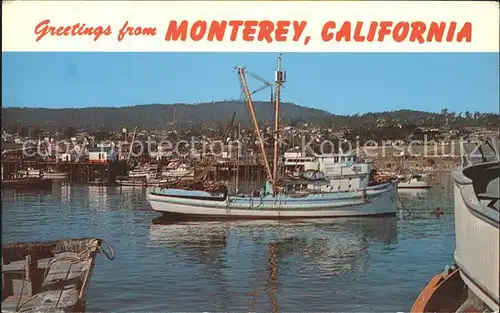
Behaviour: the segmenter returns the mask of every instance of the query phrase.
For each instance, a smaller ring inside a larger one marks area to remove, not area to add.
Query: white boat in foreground
[[[454,190],[455,250],[453,254],[453,265],[434,277],[422,291],[413,306],[411,312],[498,312],[500,307],[499,300],[499,246],[500,182],[500,160],[496,146],[497,140],[492,140],[493,144],[486,142],[494,153],[496,160],[488,160],[487,156],[480,145],[481,162],[475,162],[475,155],[465,150],[465,143],[461,143],[462,166],[454,170],[452,174]]]

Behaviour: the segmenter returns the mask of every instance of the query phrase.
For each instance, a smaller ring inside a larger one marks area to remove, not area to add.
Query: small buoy
[[[444,211],[439,207],[437,208],[436,209],[435,213],[437,217],[442,216],[444,215]]]
[[[366,190],[363,190],[362,193],[362,199],[364,202],[368,202],[368,196]]]

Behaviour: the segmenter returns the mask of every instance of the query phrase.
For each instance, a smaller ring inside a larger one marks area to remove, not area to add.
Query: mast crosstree
[[[280,133],[280,104],[281,88],[286,79],[286,72],[282,70],[281,61],[281,53],[278,56],[278,63],[274,81],[275,89],[275,98],[271,97],[271,101],[274,102],[274,109],[275,109],[273,137],[274,144],[273,151],[273,164],[272,171],[265,148],[264,140],[261,135],[256,116],[255,109],[252,102],[251,95],[273,85],[273,84],[253,73],[247,71],[246,68],[240,66],[236,67],[249,110],[256,135],[259,141],[260,150],[263,157],[268,181],[273,184],[273,190],[276,191],[276,184],[279,178],[278,175],[278,169]],[[253,92],[249,90],[246,78],[245,73],[249,73],[254,78],[264,83],[264,85]]]

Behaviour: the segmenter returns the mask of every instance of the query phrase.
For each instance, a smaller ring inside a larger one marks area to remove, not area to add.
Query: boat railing
[[[460,151],[461,164],[460,167],[464,168],[473,164],[482,163],[495,160],[500,162],[500,156],[498,144],[498,138],[492,137],[482,141],[475,142],[475,146],[471,147],[472,143],[468,141],[461,140],[459,145]],[[469,147],[465,146],[469,144]]]
[[[455,261],[459,268],[462,278],[472,292],[480,298],[492,311],[498,311],[499,307],[499,213],[498,209],[499,193],[500,162],[495,161],[491,162],[485,162],[458,169],[453,172],[454,186],[455,210],[456,245],[454,256]]]

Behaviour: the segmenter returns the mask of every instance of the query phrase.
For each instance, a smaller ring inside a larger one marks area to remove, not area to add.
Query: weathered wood
[[[78,305],[79,300],[78,295],[79,293],[77,289],[72,286],[68,286],[69,288],[61,290],[54,290],[44,291],[38,294],[34,304],[34,312],[61,312],[72,311],[72,307]]]
[[[81,263],[76,263],[76,264],[69,262],[65,262],[62,261],[58,262],[54,262],[51,266],[45,280],[44,281],[43,285],[54,281],[61,280],[70,279],[81,276],[84,272],[88,270],[87,264]]]
[[[100,240],[91,238],[79,240],[64,240],[53,242],[25,243],[2,245],[2,276],[3,280],[2,297],[2,312],[20,310],[25,312],[30,310],[34,312],[83,312],[85,305],[85,295],[96,254],[101,243]]]
[[[24,312],[32,310],[33,306],[34,306],[34,302],[31,297],[25,296],[21,296],[21,298],[20,299],[18,294],[14,296],[10,296],[5,299],[2,303],[2,312],[16,312],[19,305],[20,309],[19,311],[20,311]]]
[[[4,264],[2,268],[2,273],[13,272],[19,272],[24,271],[25,267],[27,264],[26,260],[23,260],[19,261],[15,261],[8,264]],[[37,267],[40,269],[45,269],[54,258],[45,258],[37,261]],[[64,256],[75,256],[78,254],[74,253],[70,253],[61,253],[56,255],[56,259]]]

